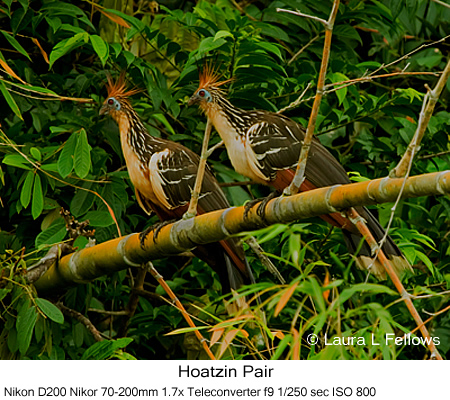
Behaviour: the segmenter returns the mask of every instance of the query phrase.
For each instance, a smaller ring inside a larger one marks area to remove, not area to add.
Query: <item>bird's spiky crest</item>
[[[218,72],[212,65],[211,63],[205,63],[199,75],[200,79],[199,88],[218,87],[230,82],[233,81],[233,78],[222,81],[218,81],[223,75]]]
[[[140,89],[134,88],[127,91],[127,86],[125,80],[125,73],[126,72],[122,71],[118,79],[114,82],[109,74],[107,76],[108,83],[107,84],[108,97],[112,97],[127,98],[141,91]]]

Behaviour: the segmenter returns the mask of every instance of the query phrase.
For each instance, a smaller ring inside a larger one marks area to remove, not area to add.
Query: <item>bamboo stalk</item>
[[[184,219],[195,217],[197,214],[197,210],[198,200],[200,195],[205,171],[206,167],[206,163],[208,156],[208,147],[212,125],[210,119],[208,118],[205,130],[200,158],[194,189],[192,193],[191,198],[187,212],[183,216]]]
[[[322,60],[318,78],[316,94],[313,105],[301,151],[294,178],[289,186],[285,188],[283,193],[288,196],[298,193],[300,187],[304,179],[305,170],[310,147],[315,129],[320,106],[324,91],[325,81],[329,59],[331,46],[332,32],[340,1],[338,0],[334,0],[333,6],[328,22],[317,18],[312,18],[323,23],[325,27],[325,36]],[[297,15],[310,18],[312,17],[298,12]]]
[[[379,261],[380,261],[406,305],[417,326],[426,340],[427,345],[431,353],[431,359],[443,360],[442,359],[422,319],[416,309],[412,301],[411,296],[406,290],[403,285],[389,260],[386,256],[384,252],[379,246],[363,219],[359,215],[354,208],[350,208],[347,212],[347,215],[351,221],[355,224],[361,234],[371,248],[377,250],[377,256]]]
[[[68,286],[86,282],[110,273],[131,267],[139,267],[142,263],[180,253],[191,249],[197,245],[216,242],[238,233],[258,229],[269,224],[284,223],[331,213],[351,207],[395,201],[405,179],[382,178],[376,180],[318,189],[287,197],[281,197],[268,202],[264,219],[259,216],[253,207],[244,220],[244,207],[234,207],[205,214],[186,220],[181,220],[163,227],[159,233],[157,242],[153,242],[153,232],[148,235],[144,248],[141,247],[138,233],[118,238],[84,249],[63,257],[51,266],[43,276],[35,282],[36,288],[42,292],[56,291]],[[406,198],[446,194],[450,193],[450,170],[411,177],[406,180],[402,197]]]

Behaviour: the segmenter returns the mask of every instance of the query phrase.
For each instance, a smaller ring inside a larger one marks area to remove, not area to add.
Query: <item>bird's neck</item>
[[[240,137],[243,136],[248,128],[248,122],[246,116],[246,111],[236,107],[224,97],[219,96],[215,101],[208,105],[205,111],[217,131],[226,145],[229,140],[235,140]]]
[[[146,163],[152,155],[154,148],[153,144],[157,144],[157,139],[150,135],[137,114],[134,109],[130,108],[131,109],[122,110],[112,115],[119,127],[122,149],[128,148],[133,151],[140,160]]]

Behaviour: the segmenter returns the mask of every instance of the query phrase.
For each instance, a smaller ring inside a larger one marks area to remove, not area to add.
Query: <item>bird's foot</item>
[[[176,221],[174,218],[173,220],[169,220],[158,222],[152,225],[147,228],[142,232],[141,232],[139,236],[141,248],[144,248],[145,242],[145,240],[149,233],[153,232],[153,242],[156,243],[157,239],[157,237],[163,227]]]
[[[269,201],[278,196],[280,194],[276,191],[273,192],[271,192],[266,198],[252,200],[246,203],[244,207],[244,219],[248,219],[248,214],[253,207],[258,203],[260,203],[258,207],[257,208],[256,212],[258,216],[265,220],[265,209]]]

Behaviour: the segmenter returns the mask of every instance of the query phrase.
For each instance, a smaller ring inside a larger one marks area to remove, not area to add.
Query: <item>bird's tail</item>
[[[363,239],[362,235],[343,229],[344,237],[349,252],[356,255],[356,263],[358,267],[363,270],[369,271],[375,275],[379,280],[385,280],[387,276],[385,269],[379,260],[374,258],[370,246],[364,241],[360,250],[358,251],[360,244]],[[382,248],[386,256],[389,260],[398,276],[401,277],[408,271],[414,273],[411,265],[389,235],[388,235]],[[371,232],[378,244],[385,235],[385,231],[381,226],[375,216],[365,207],[358,207],[357,211],[365,220],[368,228]]]

